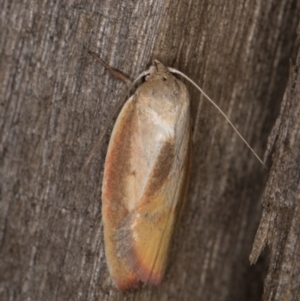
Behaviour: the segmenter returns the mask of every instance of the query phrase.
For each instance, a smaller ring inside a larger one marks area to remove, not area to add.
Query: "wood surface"
[[[128,1],[123,0],[85,1],[33,1],[1,0],[0,5],[0,138],[0,300],[107,300],[205,300],[216,301],[299,300],[300,275],[299,246],[299,98],[300,92],[297,28],[299,20],[300,4],[298,0],[239,1],[235,0]],[[264,169],[221,116],[192,86],[188,85],[192,101],[193,131],[193,156],[191,178],[187,202],[174,238],[165,280],[160,287],[146,287],[124,294],[116,290],[112,285],[105,262],[101,216],[101,188],[104,160],[112,125],[107,130],[107,123],[116,105],[128,97],[128,90],[124,83],[113,77],[89,54],[89,50],[94,51],[111,66],[134,78],[156,58],[165,64],[177,68],[196,81],[225,112],[257,153],[263,157],[266,150],[271,150],[268,159],[268,171]],[[251,258],[256,264],[250,266],[249,257],[255,240]],[[98,142],[103,133],[107,133],[100,146]],[[267,141],[273,127],[273,140]],[[289,77],[290,83],[283,98]]]

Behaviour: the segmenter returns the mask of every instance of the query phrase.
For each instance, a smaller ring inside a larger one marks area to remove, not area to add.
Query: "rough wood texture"
[[[267,174],[225,121],[194,89],[190,87],[193,105],[194,129],[194,140],[191,182],[187,204],[175,236],[168,270],[163,285],[158,288],[145,287],[125,295],[113,289],[107,270],[103,250],[100,190],[108,136],[80,177],[84,164],[106,127],[106,123],[116,103],[126,96],[126,88],[123,83],[110,76],[88,53],[89,49],[96,52],[112,66],[134,77],[146,68],[153,58],[178,68],[197,82],[222,108],[257,152],[262,155],[266,146],[268,135],[278,111],[288,76],[289,61],[294,52],[299,11],[299,0],[242,1],[237,0],[201,1],[196,0],[158,1],[32,1],[3,0],[0,4],[0,44],[1,50],[0,73],[0,125],[1,193],[0,214],[0,300],[219,300],[259,300],[262,295],[263,281],[267,268],[267,256],[262,257],[255,266],[249,266],[248,258],[261,214],[260,200]],[[290,211],[298,196],[295,189],[292,198],[278,209]],[[277,283],[267,277],[265,297]],[[294,238],[287,235],[288,228],[282,230],[291,248]],[[281,261],[292,263],[281,250]],[[294,220],[286,220],[287,227],[293,227]],[[277,269],[275,279],[281,279]]]
[[[267,155],[274,149],[272,157],[272,166],[269,177],[262,200],[264,208],[262,217],[250,258],[250,261],[254,263],[266,245],[270,247],[270,258],[268,274],[265,281],[265,286],[263,300],[287,300],[299,300],[300,296],[300,260],[300,246],[299,242],[300,236],[300,187],[299,183],[300,177],[299,167],[300,157],[299,148],[300,150],[300,47],[296,63],[291,72],[290,80],[281,107],[280,113],[278,117],[269,139]]]

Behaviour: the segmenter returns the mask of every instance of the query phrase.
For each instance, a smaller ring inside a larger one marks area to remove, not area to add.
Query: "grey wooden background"
[[[169,264],[164,283],[159,288],[147,286],[125,294],[119,292],[113,287],[106,267],[103,245],[101,214],[101,184],[105,154],[111,128],[107,129],[105,125],[116,103],[126,96],[127,90],[123,83],[114,78],[88,54],[88,50],[95,51],[112,66],[121,70],[133,78],[146,68],[154,58],[179,69],[198,83],[223,109],[261,158],[267,148],[267,140],[279,111],[289,76],[290,66],[295,63],[298,44],[297,31],[300,4],[298,0],[257,0],[253,1],[223,0],[140,1],[136,0],[84,1],[33,1],[1,0],[0,5],[0,160],[1,164],[0,237],[0,300],[200,300],[227,301],[246,300],[299,300],[299,259],[297,227],[299,218],[297,203],[299,170],[297,162],[299,138],[298,124],[299,82],[296,67],[291,73],[289,89],[293,91],[287,94],[281,116],[286,123],[281,133],[285,139],[279,139],[278,129],[282,124],[279,120],[272,136],[279,144],[276,154],[284,157],[292,155],[291,163],[282,169],[285,160],[277,164],[276,155],[268,159],[269,171],[265,171],[221,116],[195,89],[188,85],[192,97],[193,133],[194,140],[191,179],[187,203],[173,241]],[[250,266],[249,257],[262,214],[262,196],[266,186],[264,212],[251,260],[259,259],[255,265]],[[82,169],[104,130],[107,135],[87,168]],[[280,176],[273,187],[272,180],[279,170]],[[293,185],[285,186],[287,179],[294,181]],[[276,195],[280,198],[281,204],[276,204]]]

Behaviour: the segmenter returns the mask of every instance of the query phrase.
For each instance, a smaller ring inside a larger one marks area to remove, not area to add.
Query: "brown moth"
[[[180,74],[198,88],[225,118],[248,147],[263,165],[262,161],[256,154],[219,107],[204,93],[200,87],[178,70],[168,67],[155,60],[152,66],[138,77],[146,76],[146,80],[125,103],[115,123],[107,151],[102,188],[102,217],[104,229],[105,254],[110,275],[118,289],[125,290],[135,287],[141,282],[157,285],[161,283],[165,272],[168,254],[173,231],[177,220],[183,207],[187,191],[191,158],[190,99],[187,89],[183,82],[176,78],[172,73]],[[94,54],[90,53],[98,60],[115,76],[126,81],[122,74],[114,70]]]

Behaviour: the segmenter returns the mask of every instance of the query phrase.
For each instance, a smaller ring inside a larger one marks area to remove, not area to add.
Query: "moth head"
[[[152,64],[148,70],[148,71],[145,78],[146,82],[149,78],[156,76],[161,76],[165,81],[170,74],[170,72],[167,67],[160,62],[161,61],[155,60],[154,60]]]

